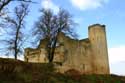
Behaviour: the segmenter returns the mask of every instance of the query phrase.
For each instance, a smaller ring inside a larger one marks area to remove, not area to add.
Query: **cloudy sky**
[[[30,8],[31,8],[30,14],[28,20],[27,18],[27,22],[29,22],[27,26],[30,27],[32,27],[31,23],[32,24],[36,21],[40,14],[39,13],[39,9],[43,7],[47,9],[50,8],[56,13],[60,10],[58,9],[61,8],[68,10],[73,17],[74,21],[78,23],[79,24],[77,27],[76,31],[79,35],[79,38],[82,39],[88,37],[88,26],[92,24],[100,23],[101,24],[105,24],[106,26],[107,37],[108,47],[109,56],[110,68],[111,73],[122,75],[125,75],[125,4],[125,0],[33,0],[38,2],[38,4],[32,4]],[[1,30],[0,30],[0,31],[4,32]]]

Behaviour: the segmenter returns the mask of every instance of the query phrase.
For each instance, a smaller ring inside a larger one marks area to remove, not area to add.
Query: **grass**
[[[0,83],[125,83],[125,77],[121,76],[113,75],[84,75],[78,74],[75,70],[74,72],[69,71],[63,74],[62,74],[58,72],[54,72],[55,69],[54,68],[52,64],[47,64],[43,63],[45,64],[39,63],[28,63],[16,60],[10,59],[4,59],[0,58]]]

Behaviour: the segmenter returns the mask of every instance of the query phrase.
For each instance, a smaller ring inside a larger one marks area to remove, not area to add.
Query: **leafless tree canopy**
[[[30,0],[0,0],[0,14],[2,10],[2,9],[10,3],[10,2],[14,1],[18,1],[29,2],[33,2]]]
[[[73,37],[75,36],[73,30],[75,23],[73,21],[71,16],[67,11],[60,9],[59,13],[56,16],[51,10],[47,10],[43,9],[44,10],[41,10],[42,15],[41,16],[39,19],[39,20],[36,24],[36,29],[35,29],[36,31],[34,32],[36,36],[37,34],[38,38],[45,38],[49,41],[48,42],[46,46],[46,49],[48,54],[47,55],[49,62],[52,62],[54,57],[55,50],[57,41],[58,40],[57,36],[62,32],[69,35]]]
[[[29,11],[28,10],[28,5],[23,3],[20,4],[22,5],[20,5],[16,7],[15,6],[14,13],[14,17],[6,17],[5,19],[5,23],[6,21],[4,28],[5,26],[7,30],[7,34],[4,38],[6,39],[3,39],[4,44],[5,42],[6,49],[5,47],[6,51],[6,54],[13,54],[16,60],[17,58],[17,56],[21,54],[19,53],[23,53],[22,52],[23,36],[24,37],[22,32],[21,30],[25,25],[24,26],[25,21],[24,23],[24,18],[27,16]]]

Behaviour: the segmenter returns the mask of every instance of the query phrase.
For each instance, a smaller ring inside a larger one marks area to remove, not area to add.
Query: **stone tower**
[[[109,67],[108,56],[107,43],[106,36],[105,25],[95,24],[96,25],[89,26],[89,40],[90,40],[93,53],[93,61],[94,67],[93,65],[94,69],[94,73],[99,74],[105,74],[109,73]]]

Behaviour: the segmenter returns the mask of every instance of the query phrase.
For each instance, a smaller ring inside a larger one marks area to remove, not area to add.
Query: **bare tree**
[[[10,2],[14,1],[18,1],[29,2],[33,2],[30,0],[0,0],[0,14],[3,8],[4,10],[4,7],[8,5]]]
[[[62,32],[69,35],[73,37],[75,36],[73,30],[75,23],[73,21],[71,16],[67,11],[60,9],[59,13],[55,15],[51,10],[46,10],[44,9],[40,12],[42,12],[41,18],[40,16],[38,23],[37,21],[35,28],[36,27],[35,35],[36,33],[38,37],[36,38],[45,38],[49,41],[47,41],[46,49],[47,53],[47,57],[50,63],[51,61],[52,63],[54,56],[55,50],[58,38],[59,33]]]
[[[32,1],[32,0],[0,0],[0,28],[5,28],[1,25],[5,24],[3,22],[3,20],[6,20],[4,18],[8,16],[10,12],[9,13],[9,9],[10,8],[6,7],[9,3],[14,2],[19,2],[28,3],[26,4],[31,3],[37,3]]]
[[[6,49],[4,50],[6,50],[6,54],[10,54],[8,55],[12,54],[14,55],[15,59],[16,59],[18,58],[16,57],[22,53],[22,45],[24,42],[23,38],[24,36],[23,32],[22,34],[22,30],[25,26],[24,23],[26,22],[24,21],[26,16],[27,16],[29,11],[28,8],[28,4],[21,3],[21,5],[20,5],[16,7],[15,7],[14,11],[14,15],[13,17],[9,17],[5,18],[6,22],[5,27],[7,27],[9,28],[6,28],[8,33],[7,32],[7,36],[3,37],[6,38],[2,40],[5,44]]]

